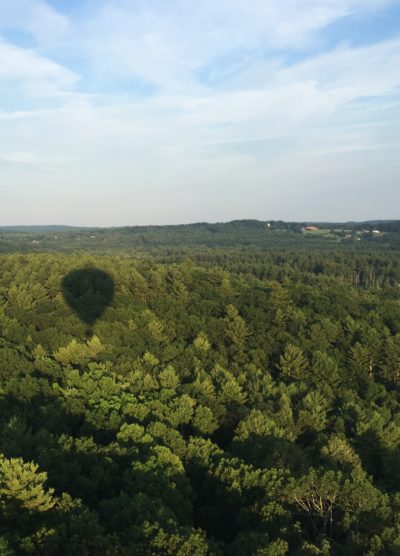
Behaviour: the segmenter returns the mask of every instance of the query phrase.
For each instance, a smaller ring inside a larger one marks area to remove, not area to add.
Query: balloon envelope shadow
[[[63,296],[66,302],[76,313],[81,321],[88,325],[90,330],[96,321],[104,312],[113,299],[115,287],[114,282],[111,276],[102,270],[94,268],[84,268],[74,270],[67,274],[63,279],[61,284]]]

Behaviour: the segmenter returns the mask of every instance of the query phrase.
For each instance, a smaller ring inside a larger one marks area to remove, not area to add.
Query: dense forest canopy
[[[173,556],[400,555],[400,263],[395,243],[372,236],[377,226],[353,228],[351,241],[309,237],[302,230],[271,231],[264,223],[240,222],[204,230],[201,223],[182,236],[176,229],[90,231],[94,247],[71,252],[75,231],[62,231],[59,253],[50,243],[55,231],[5,231],[0,235],[4,251],[30,250],[0,256],[0,555],[168,555]],[[379,234],[397,236],[397,223],[379,223]],[[274,234],[278,245],[265,249],[264,234]],[[208,233],[216,235],[216,243],[204,239]]]

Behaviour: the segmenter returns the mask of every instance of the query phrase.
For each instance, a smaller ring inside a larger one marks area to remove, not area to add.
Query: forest
[[[206,231],[203,224],[182,235],[176,229],[122,230],[1,230],[0,291],[0,555],[87,556],[173,556],[400,555],[400,262],[395,239],[400,226],[394,222],[353,225],[349,244],[304,236],[296,226],[272,224],[273,232],[252,221]],[[80,247],[76,249],[76,234],[89,234]],[[377,228],[391,240],[373,237],[373,229]],[[358,242],[357,231],[367,236]]]

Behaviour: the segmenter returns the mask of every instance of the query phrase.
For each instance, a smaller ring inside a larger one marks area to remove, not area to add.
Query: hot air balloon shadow
[[[92,330],[95,323],[102,315],[113,299],[115,289],[114,282],[111,276],[102,270],[94,268],[82,268],[71,271],[63,279],[61,285],[62,293],[65,301],[75,312],[80,320],[88,326],[85,334],[92,335]]]

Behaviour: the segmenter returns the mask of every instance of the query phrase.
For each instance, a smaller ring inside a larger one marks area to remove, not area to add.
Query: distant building
[[[317,231],[320,229],[316,226],[310,225],[312,226],[308,226],[304,228],[307,231]]]
[[[373,230],[372,233],[375,234],[380,234],[381,233],[380,230]]]

